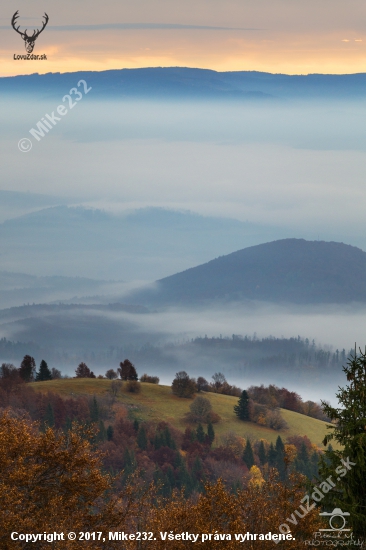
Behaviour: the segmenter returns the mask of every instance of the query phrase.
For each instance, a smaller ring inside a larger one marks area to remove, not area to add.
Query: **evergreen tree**
[[[105,441],[107,438],[107,434],[104,423],[105,422],[101,421],[99,423],[99,427],[98,438],[97,436],[98,441]]]
[[[156,431],[154,438],[154,446],[155,450],[157,450],[164,446],[164,442],[160,431]]]
[[[113,437],[114,431],[113,426],[109,425],[107,429],[107,440],[110,441],[114,438]]]
[[[138,447],[142,450],[146,450],[147,448],[148,442],[146,432],[144,425],[141,425],[138,432],[137,437],[137,443]]]
[[[174,439],[173,439],[170,431],[168,426],[167,425],[164,429],[164,444],[168,447],[174,450],[176,449],[176,445]]]
[[[249,397],[247,391],[243,390],[241,395],[238,401],[238,404],[234,406],[234,411],[237,416],[240,420],[247,421],[251,420],[250,419],[249,402]]]
[[[39,370],[37,374],[36,375],[36,381],[43,381],[52,380],[52,375],[50,370],[47,364],[43,359],[40,364]]]
[[[243,455],[243,460],[249,470],[254,464],[254,456],[251,444],[249,438],[246,443],[245,449]]]
[[[184,491],[186,496],[189,496],[191,492],[194,487],[194,483],[192,483],[192,479],[187,469],[185,461],[183,459],[180,461],[180,465],[177,470],[177,484],[179,489],[183,489]]]
[[[90,414],[91,422],[94,423],[98,422],[99,420],[99,409],[97,401],[95,396],[94,394],[93,399],[90,404]]]
[[[21,378],[26,382],[30,382],[34,380],[34,373],[36,368],[36,364],[34,358],[28,355],[25,355],[21,363],[20,367],[18,371]]]
[[[133,423],[133,426],[136,433],[138,432],[139,428],[139,423],[137,419],[135,419]]]
[[[286,473],[285,456],[285,450],[283,442],[280,436],[278,436],[276,442],[275,448],[276,454],[276,460],[275,465],[279,473],[280,479],[284,481]]]
[[[263,441],[261,439],[258,450],[258,455],[261,465],[263,465],[267,462],[267,458],[265,449]]]
[[[205,434],[203,428],[201,424],[199,424],[196,430],[196,434],[197,440],[199,443],[204,443],[205,439]]]
[[[207,437],[210,447],[214,441],[215,437],[215,434],[213,426],[211,420],[208,424]]]
[[[311,479],[313,479],[317,477],[318,476],[319,456],[317,452],[315,451],[314,451],[311,456],[310,459]]]
[[[153,475],[153,478],[159,493],[160,494],[164,497],[168,497],[171,495],[172,489],[169,478],[168,477],[160,468],[156,468],[156,469]]]
[[[300,473],[301,473],[309,478],[313,477],[312,476],[312,469],[309,460],[309,456],[307,448],[304,442],[300,445],[300,449],[296,458],[294,462],[295,469]]]
[[[196,456],[191,469],[192,479],[195,486],[195,490],[200,491],[202,490],[203,472],[203,466],[201,458],[198,456]]]
[[[339,390],[336,396],[340,405],[337,409],[322,401],[323,412],[335,423],[328,428],[332,431],[324,439],[324,445],[328,444],[333,439],[339,444],[339,449],[328,449],[325,454],[320,460],[319,475],[322,480],[330,475],[334,476],[334,472],[342,474],[337,477],[336,486],[326,494],[324,500],[325,504],[333,508],[341,508],[343,512],[350,513],[349,520],[355,537],[366,535],[366,493],[365,488],[366,452],[366,351],[357,355],[356,351],[343,369],[349,384]],[[348,466],[343,464],[343,459]]]
[[[302,442],[298,455],[299,460],[303,461],[304,463],[308,463],[309,459],[309,456],[307,448],[304,442]]]
[[[270,446],[268,453],[268,460],[269,466],[273,467],[276,465],[277,455],[276,451],[273,445],[273,443],[271,443]]]

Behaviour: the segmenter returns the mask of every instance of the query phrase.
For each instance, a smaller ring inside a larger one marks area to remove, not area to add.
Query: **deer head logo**
[[[19,11],[16,11],[12,18],[11,23],[12,26],[17,33],[21,35],[22,38],[25,42],[25,48],[28,53],[32,53],[35,45],[35,41],[46,26],[48,22],[49,18],[46,12],[43,17],[45,19],[42,23],[42,28],[33,31],[33,34],[29,36],[27,33],[27,29],[23,32],[19,31],[20,25],[16,26],[19,15]]]

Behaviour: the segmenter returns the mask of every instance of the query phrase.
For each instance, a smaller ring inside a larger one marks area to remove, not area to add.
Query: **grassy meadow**
[[[307,435],[312,442],[322,448],[322,440],[327,432],[327,423],[290,411],[281,409],[281,414],[288,424],[288,428],[277,431],[249,422],[240,421],[234,414],[233,408],[239,398],[213,393],[201,393],[211,401],[213,411],[222,418],[214,427],[215,432],[219,439],[225,434],[232,432],[242,437],[249,437],[255,440],[263,438],[274,444],[279,434],[284,440],[291,435]],[[126,406],[129,410],[131,417],[140,420],[147,420],[155,422],[167,421],[182,432],[188,425],[184,418],[189,409],[192,400],[177,397],[173,395],[169,386],[141,383],[141,394],[132,394],[122,390],[117,397],[117,402]],[[109,392],[111,383],[109,380],[82,378],[78,379],[64,379],[32,383],[33,389],[44,392],[52,391],[64,397],[71,397],[79,395],[88,396],[95,395],[96,397],[105,395]]]

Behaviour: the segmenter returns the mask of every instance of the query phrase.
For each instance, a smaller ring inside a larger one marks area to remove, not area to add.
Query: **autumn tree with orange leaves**
[[[49,429],[44,433],[39,432],[37,425],[26,420],[12,417],[11,412],[4,412],[0,418],[0,544],[1,550],[16,550],[27,547],[24,542],[12,541],[10,537],[12,532],[24,533],[85,532],[134,529],[134,525],[130,523],[130,519],[138,517],[149,489],[141,491],[135,486],[126,487],[122,495],[111,494],[112,482],[110,476],[102,473],[100,456],[94,452],[89,440],[94,434],[90,431],[82,432],[75,427],[66,434]],[[71,541],[66,540],[55,543],[58,550],[85,548],[85,542]],[[39,550],[48,549],[53,547],[49,542],[39,541],[33,546]],[[88,541],[88,550],[101,547],[100,542]],[[110,548],[107,544],[102,548]]]
[[[242,543],[235,540],[234,533],[279,533],[279,527],[298,507],[305,494],[304,476],[291,474],[286,484],[280,482],[274,469],[266,478],[254,483],[234,494],[225,487],[224,481],[206,484],[204,492],[189,498],[182,492],[165,499],[157,497],[155,489],[141,480],[138,475],[120,492],[113,488],[114,479],[102,471],[101,458],[92,445],[93,432],[74,427],[66,433],[50,429],[40,433],[38,425],[23,418],[16,418],[9,410],[0,415],[0,546],[2,550],[18,550],[31,547],[23,542],[10,540],[10,534],[15,531],[19,533],[102,532],[106,541],[73,541],[65,540],[54,543],[39,541],[33,546],[39,550],[54,548],[61,550],[98,549],[111,550],[116,548],[116,542],[108,540],[108,532],[154,532],[153,540],[123,541],[123,550],[172,550],[204,548],[210,550],[242,548]],[[251,550],[260,547],[272,549],[285,547],[289,550],[298,549],[301,540],[310,539],[320,526],[318,511],[313,509],[294,526],[292,533],[296,540],[281,542],[277,545],[274,541],[245,541],[245,547]],[[201,535],[197,542],[177,540],[167,542],[161,539],[160,533],[174,532],[231,534],[232,540],[202,542]]]

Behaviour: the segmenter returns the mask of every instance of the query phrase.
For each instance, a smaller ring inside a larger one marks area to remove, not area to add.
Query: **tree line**
[[[229,434],[220,442],[200,425],[196,427],[189,426],[183,433],[164,423],[143,422],[129,417],[131,411],[121,407],[119,416],[110,421],[106,404],[94,397],[86,403],[83,397],[65,399],[57,394],[36,392],[19,376],[0,378],[0,510],[0,539],[3,550],[24,547],[9,540],[10,531],[38,532],[60,530],[144,530],[211,530],[213,516],[215,520],[214,530],[225,532],[251,531],[256,532],[271,531],[291,515],[308,490],[295,466],[310,469],[315,463],[314,447],[304,438],[297,436],[284,442],[280,436],[273,445],[263,441],[256,442]],[[333,489],[330,485],[320,506],[327,511],[337,507],[350,514],[349,521],[355,537],[366,537],[366,506],[364,486],[366,446],[365,432],[366,410],[366,354],[359,351],[344,369],[348,384],[337,392],[339,408],[323,404],[327,415],[335,421],[323,443],[329,446],[318,462],[318,480],[312,471],[310,475],[315,484],[336,475],[342,462],[346,460],[349,467]],[[286,543],[287,548],[298,548],[299,541],[311,538],[313,532],[328,525],[322,524],[318,509],[313,509],[291,528],[296,541]],[[69,423],[64,414],[73,408],[77,421]],[[148,548],[165,548],[161,540],[149,544]],[[328,445],[333,439],[340,445],[336,451]],[[238,543],[227,541],[226,548],[236,548]],[[49,542],[39,542],[38,548],[48,547]],[[220,548],[213,541],[209,548]],[[69,548],[68,541],[58,547]],[[99,547],[92,541],[88,548]],[[82,547],[77,541],[72,548]],[[138,548],[134,541],[129,548]],[[50,404],[52,415],[47,412]],[[110,403],[115,403],[111,394]]]

